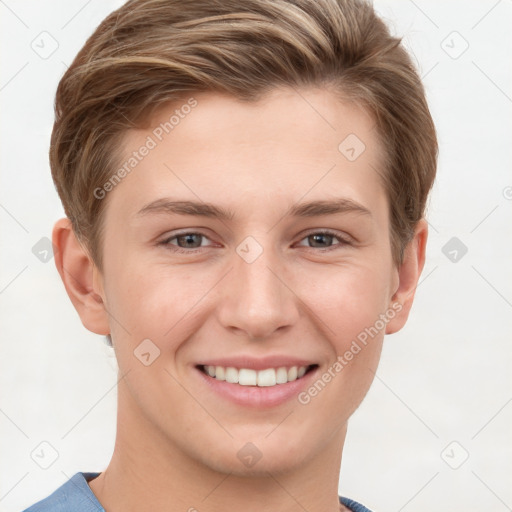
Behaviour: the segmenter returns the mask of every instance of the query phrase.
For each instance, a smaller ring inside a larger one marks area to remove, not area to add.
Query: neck
[[[346,424],[341,428],[323,448],[320,452],[301,463],[280,471],[262,470],[255,474],[243,475],[227,472],[220,472],[186,453],[160,431],[146,421],[140,413],[127,417],[122,394],[119,388],[119,402],[116,440],[112,458],[106,470],[88,484],[106,511],[111,512],[138,510],[151,510],[155,512],[220,512],[226,510],[243,510],[247,512],[339,512],[338,486],[342,449],[346,433]]]

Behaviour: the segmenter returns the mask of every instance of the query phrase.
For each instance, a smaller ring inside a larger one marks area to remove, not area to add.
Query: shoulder
[[[344,505],[346,507],[352,512],[371,512],[370,510],[363,505],[353,500],[346,498],[340,497],[339,499],[340,503]]]
[[[103,508],[94,495],[87,482],[100,474],[98,473],[86,473],[78,472],[50,495],[42,500],[34,504],[22,512],[105,512]]]

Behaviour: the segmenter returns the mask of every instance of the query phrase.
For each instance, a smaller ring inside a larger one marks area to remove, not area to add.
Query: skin
[[[275,89],[257,102],[245,103],[228,96],[211,93],[193,94],[199,104],[106,196],[102,272],[78,242],[66,218],[56,222],[52,239],[58,250],[55,260],[67,291],[86,328],[98,334],[111,334],[119,366],[117,438],[109,468],[88,484],[108,512],[138,510],[219,512],[223,510],[333,512],[339,510],[338,495],[339,472],[348,419],[369,390],[379,359],[384,335],[398,331],[406,322],[424,261],[428,225],[421,219],[400,266],[394,264],[391,253],[387,199],[378,172],[382,172],[383,151],[372,117],[359,107],[345,103],[325,89]],[[318,377],[325,373],[361,333],[395,304],[402,307],[377,335],[306,406],[294,399],[264,410],[234,404],[212,391],[199,379],[195,365],[202,359],[240,355],[257,357],[277,353],[303,358],[318,364]],[[213,203],[235,212],[231,221],[165,212],[136,215],[145,205],[165,197]],[[293,203],[345,197],[369,210],[368,214],[355,211],[296,219],[288,213]],[[351,132],[364,142],[366,149],[355,161],[349,161],[337,148]],[[149,339],[160,349],[160,356],[146,367],[133,353],[143,339]],[[123,150],[126,157],[142,145],[152,130],[127,131]],[[250,235],[264,251],[250,264],[235,250]],[[236,455],[248,441],[255,445],[263,457],[253,466],[247,468]],[[152,128],[172,115],[176,105],[161,109],[152,122]],[[201,232],[192,242],[174,237],[178,231]],[[337,232],[333,239],[310,237],[324,228]],[[179,243],[185,252],[200,246],[200,252],[178,253]]]

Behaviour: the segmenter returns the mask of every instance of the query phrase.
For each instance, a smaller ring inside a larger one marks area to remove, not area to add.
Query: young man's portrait
[[[477,510],[511,510],[511,404],[509,332],[512,306],[510,220],[512,201],[509,141],[512,114],[510,2],[456,2],[337,0],[133,0],[102,2],[1,2],[4,60],[1,84],[3,157],[0,211],[4,252],[1,277],[2,367],[0,509],[7,511],[291,512]]]

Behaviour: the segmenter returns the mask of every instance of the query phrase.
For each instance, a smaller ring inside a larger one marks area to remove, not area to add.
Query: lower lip
[[[256,408],[266,408],[278,406],[292,399],[297,397],[302,390],[307,387],[318,370],[318,367],[311,370],[299,379],[283,384],[278,384],[274,386],[263,387],[255,386],[244,386],[219,380],[209,376],[196,367],[195,370],[206,384],[219,395],[228,400],[238,405],[246,406]]]

